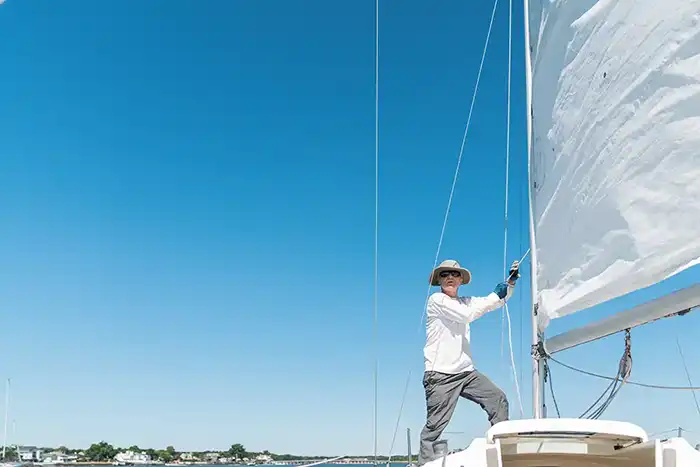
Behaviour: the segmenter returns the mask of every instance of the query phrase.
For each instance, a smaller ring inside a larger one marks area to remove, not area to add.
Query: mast
[[[408,459],[407,457],[408,462],[407,467],[411,467],[412,463],[411,439],[411,433],[410,428],[407,428],[407,441]]]
[[[2,451],[2,459],[4,459],[6,452],[7,436],[7,432],[9,401],[10,379],[8,378],[6,382],[5,406],[4,432],[3,446]]]
[[[532,310],[531,317],[533,358],[532,363],[532,396],[533,418],[543,418],[543,405],[544,369],[543,364],[536,351],[540,346],[543,337],[538,331],[537,308],[537,282],[536,278],[537,256],[534,233],[534,218],[533,207],[531,162],[532,144],[532,77],[529,23],[529,0],[523,0],[525,59],[526,103],[528,172],[529,229],[530,235],[530,254],[531,300]]]

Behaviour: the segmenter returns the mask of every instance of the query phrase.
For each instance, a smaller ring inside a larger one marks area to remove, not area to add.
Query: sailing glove
[[[500,283],[495,287],[494,292],[500,299],[504,299],[507,295],[509,285],[505,282],[501,282],[503,283]]]
[[[494,292],[500,299],[504,299],[508,293],[508,288],[513,286],[508,284],[508,282],[502,282],[495,287]],[[514,260],[509,271],[509,276],[507,281],[511,281],[514,283],[520,277],[519,270],[519,262]]]

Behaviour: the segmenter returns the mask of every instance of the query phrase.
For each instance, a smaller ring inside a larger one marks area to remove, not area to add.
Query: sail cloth
[[[531,69],[531,109],[530,186],[533,218],[537,296],[541,330],[552,320],[656,283],[700,262],[700,0],[530,0],[528,7]]]

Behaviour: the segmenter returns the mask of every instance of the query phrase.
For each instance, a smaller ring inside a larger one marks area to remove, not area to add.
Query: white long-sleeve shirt
[[[474,367],[470,347],[470,323],[487,313],[503,306],[513,293],[513,286],[509,285],[506,297],[502,300],[494,292],[485,297],[461,297],[453,298],[441,292],[436,292],[429,297],[426,313],[426,343],[424,349],[425,370],[451,374],[456,374],[466,371],[473,371]]]

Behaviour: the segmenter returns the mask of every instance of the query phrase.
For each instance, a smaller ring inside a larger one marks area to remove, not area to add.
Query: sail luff
[[[530,254],[531,302],[531,342],[533,346],[537,346],[541,335],[539,331],[536,312],[537,282],[537,249],[535,243],[535,229],[534,224],[531,170],[532,126],[532,73],[529,19],[529,0],[523,0],[524,24],[525,64],[526,99],[527,150],[528,170],[528,190]],[[532,405],[534,418],[541,418],[543,414],[541,409],[543,400],[544,376],[542,363],[533,354],[532,365]]]

